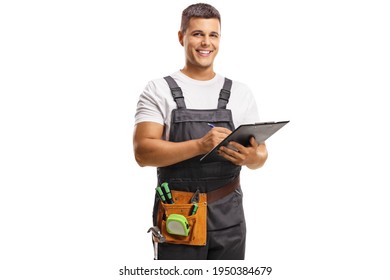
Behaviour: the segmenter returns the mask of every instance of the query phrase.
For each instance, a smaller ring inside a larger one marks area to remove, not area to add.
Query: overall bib
[[[164,243],[159,244],[158,259],[244,259],[246,228],[242,202],[242,195],[241,188],[239,188],[216,201],[207,204],[207,243],[203,246],[196,246]],[[224,127],[234,131],[234,126],[231,111],[226,108],[230,95],[232,81],[226,78],[219,96],[217,109],[201,110],[187,109],[181,89],[171,76],[165,77],[177,106],[171,113],[170,141],[177,142],[202,138],[210,129],[208,122],[218,127]],[[157,168],[158,182],[159,186],[164,182],[168,182],[170,189],[178,191],[193,192],[198,190],[202,193],[208,193],[227,185],[239,176],[241,168],[222,158],[218,161],[206,163],[200,162],[201,155],[167,167]],[[157,225],[157,214],[160,201],[156,195],[153,213],[153,223]]]

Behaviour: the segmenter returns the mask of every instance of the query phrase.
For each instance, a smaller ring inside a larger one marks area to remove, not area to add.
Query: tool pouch
[[[191,245],[196,246],[206,246],[207,228],[207,194],[203,193],[199,193],[199,199],[197,212],[191,216],[191,211],[193,208],[193,204],[189,203],[194,193],[171,190],[171,191],[174,202],[174,204],[167,204],[160,201],[157,218],[158,225],[167,243]],[[178,214],[182,215],[187,219],[189,226],[189,232],[188,236],[173,235],[168,233],[166,227],[166,220],[170,214]]]

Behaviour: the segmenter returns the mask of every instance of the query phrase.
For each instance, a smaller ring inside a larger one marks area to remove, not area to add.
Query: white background
[[[0,5],[0,185],[0,279],[130,279],[117,275],[121,267],[155,266],[150,235],[145,232],[151,225],[152,204],[156,180],[155,168],[139,168],[133,159],[132,138],[134,114],[138,97],[148,81],[174,72],[184,66],[184,53],[177,40],[181,11],[194,1],[2,1]],[[273,272],[268,279],[389,279],[390,246],[388,161],[390,154],[388,144],[390,54],[390,10],[384,1],[222,1],[209,1],[222,13],[222,39],[220,52],[215,63],[215,71],[251,86],[256,97],[263,121],[291,119],[289,124],[268,141],[269,159],[262,169],[255,171],[244,170],[242,178],[247,226],[247,261],[232,263],[238,265],[273,266]],[[205,262],[191,263],[179,262],[185,266],[201,267]],[[211,265],[223,265],[228,263],[216,262]]]

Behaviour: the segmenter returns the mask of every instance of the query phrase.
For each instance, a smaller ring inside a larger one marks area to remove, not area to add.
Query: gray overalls
[[[207,241],[206,246],[195,246],[159,243],[158,259],[244,259],[245,249],[246,228],[242,202],[242,193],[240,188],[214,202],[207,204]],[[177,106],[171,113],[170,141],[177,142],[201,138],[210,130],[209,123],[219,127],[224,127],[234,131],[232,112],[225,108],[229,100],[232,81],[226,78],[218,100],[218,109],[201,110],[187,109],[181,89],[171,76],[165,77]],[[168,182],[171,189],[181,191],[194,192],[198,189],[202,192],[206,193],[226,185],[239,175],[241,167],[233,164],[222,158],[218,161],[207,163],[200,163],[200,156],[166,167],[157,168],[158,182],[159,186],[164,182]],[[159,201],[156,195],[153,214],[154,226],[157,222],[157,209]]]

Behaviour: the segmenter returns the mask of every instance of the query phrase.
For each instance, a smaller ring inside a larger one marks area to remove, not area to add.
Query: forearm
[[[134,145],[134,150],[135,158],[137,162],[140,166],[152,166],[159,167],[168,166],[191,158],[201,154],[201,150],[199,144],[197,140],[192,140],[181,142],[172,142],[164,140],[156,139],[143,139],[142,141],[138,142]]]
[[[197,139],[180,142],[172,142],[164,140],[162,138],[164,128],[161,124],[150,122],[142,122],[135,126],[133,142],[135,159],[140,166],[152,166],[159,167],[168,166],[206,153],[223,140],[231,131],[222,127],[217,127],[212,129],[201,138]]]

